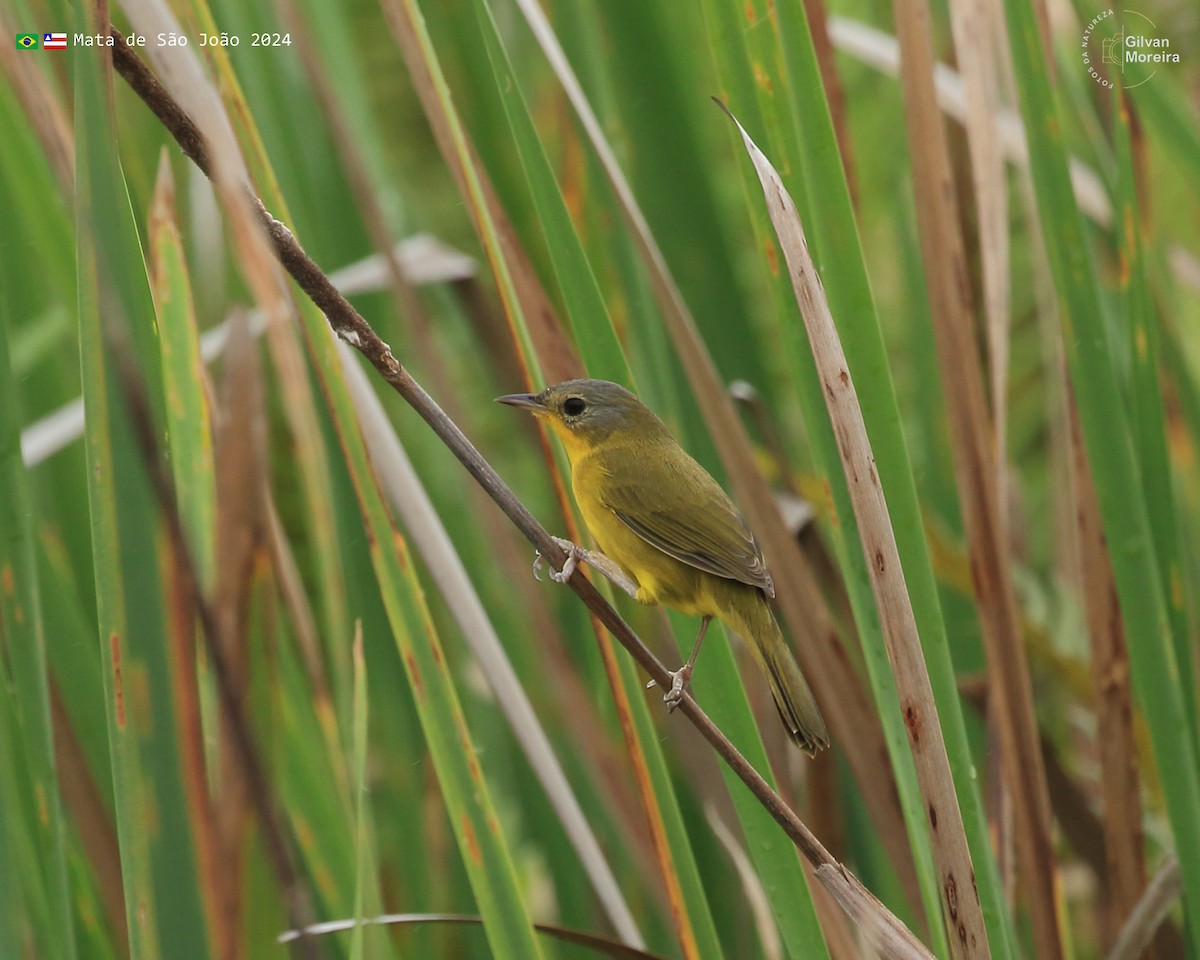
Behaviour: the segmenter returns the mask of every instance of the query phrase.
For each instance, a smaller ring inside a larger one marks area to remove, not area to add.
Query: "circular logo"
[[[1170,39],[1162,34],[1155,23],[1146,15],[1130,9],[1106,9],[1093,17],[1086,26],[1081,41],[1082,61],[1090,77],[1101,86],[1131,88],[1141,85],[1152,78],[1161,64],[1180,63],[1180,55]]]

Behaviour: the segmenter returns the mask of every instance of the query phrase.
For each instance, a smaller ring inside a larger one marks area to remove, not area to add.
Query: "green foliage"
[[[97,49],[76,47],[8,53],[0,102],[0,884],[0,957],[270,957],[302,902],[317,921],[391,914],[476,914],[482,923],[421,922],[327,934],[317,955],[360,957],[594,957],[600,948],[537,933],[533,923],[610,936],[631,916],[627,939],[658,957],[847,957],[858,948],[837,908],[774,821],[642,676],[566,589],[530,577],[531,551],[446,448],[371,367],[365,367],[445,529],[444,554],[423,553],[384,496],[391,477],[347,385],[325,315],[249,241],[246,226]],[[1034,956],[1018,877],[1015,905],[1002,884],[1008,847],[973,591],[910,197],[901,86],[848,33],[893,18],[879,1],[828,7],[842,51],[822,65],[809,2],[548,0],[544,9],[723,382],[748,380],[757,399],[742,408],[757,467],[788,504],[802,496],[814,511],[798,532],[826,634],[790,638],[799,646],[833,643],[853,691],[813,678],[822,703],[850,697],[876,711],[877,750],[842,740],[815,764],[791,750],[737,641],[711,634],[693,682],[696,699],[839,859],[942,960],[960,953],[946,916],[897,686],[887,659],[835,434],[758,184],[712,95],[719,95],[773,161],[797,202],[861,402],[938,706],[994,957]],[[1159,940],[1159,960],[1200,959],[1200,787],[1196,678],[1200,614],[1200,351],[1200,123],[1194,102],[1200,63],[1188,55],[1113,100],[1083,72],[1075,25],[1041,43],[1031,0],[1005,0],[1013,75],[1029,150],[1009,157],[1011,288],[1007,531],[1044,749],[1064,778],[1050,784],[1055,816],[1136,835],[1146,877],[1178,852],[1184,893]],[[717,477],[731,475],[629,212],[516,0],[299,2],[190,0],[173,6],[190,45],[158,49],[147,20],[117,26],[151,36],[137,49],[174,91],[170,60],[191,56],[213,82],[256,192],[329,275],[422,232],[438,239],[357,280],[352,302],[549,531],[565,536],[577,522],[561,451],[492,397],[544,385],[548,370],[599,376],[633,385]],[[1093,733],[1110,688],[1091,683],[1065,393],[1070,383],[1090,460],[1129,653],[1110,681],[1135,693],[1124,774],[1104,765]],[[544,760],[510,726],[503,691],[463,641],[462,597],[443,588],[446,553],[462,566],[616,881],[610,888],[546,789]],[[134,429],[132,395],[143,397],[203,595],[222,634],[237,637],[235,682],[269,795],[251,803],[199,612]],[[1056,828],[1061,913],[1071,957],[1103,957],[1125,918],[1105,903],[1104,851]],[[618,598],[620,612],[666,661],[687,653],[697,624]],[[263,369],[256,388],[239,394],[230,383],[237,360],[207,341],[236,312]],[[981,257],[966,140],[952,150],[975,303]],[[1105,822],[1105,777],[1132,776],[1140,821]],[[1179,51],[1200,49],[1197,25],[1148,9]],[[289,887],[261,817],[279,828],[298,878]],[[1098,197],[1072,193],[1070,160],[1093,169]],[[35,4],[14,28],[67,16],[62,4]],[[200,33],[238,35],[238,47],[199,45]],[[945,6],[932,26],[953,61]],[[71,29],[101,30],[85,4]],[[845,100],[825,96],[831,63]],[[263,437],[252,453],[225,439]]]

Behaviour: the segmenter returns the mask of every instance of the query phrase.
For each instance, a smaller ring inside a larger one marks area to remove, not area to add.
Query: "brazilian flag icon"
[[[39,48],[39,38],[38,34],[16,34],[16,49],[30,50]]]

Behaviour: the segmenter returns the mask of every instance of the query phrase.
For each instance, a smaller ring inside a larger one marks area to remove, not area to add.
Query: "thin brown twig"
[[[386,343],[340,293],[282,223],[274,219],[256,197],[251,200],[282,265],[323,312],[334,331],[366,357],[379,373],[416,411],[538,551],[558,568],[567,558],[548,533],[453,422],[396,359]],[[820,879],[885,958],[932,960],[931,952],[848,870],[837,861],[688,693],[678,707],[746,786],[815,868]],[[178,142],[183,150],[207,176],[212,174],[208,148],[198,129],[115,28],[110,28],[115,39],[114,66]],[[570,577],[569,586],[647,673],[661,685],[669,683],[670,673],[584,575]],[[154,440],[152,430],[145,442]]]

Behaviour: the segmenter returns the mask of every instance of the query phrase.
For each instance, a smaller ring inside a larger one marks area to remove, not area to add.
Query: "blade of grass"
[[[175,188],[166,151],[160,155],[159,175],[149,221],[149,242],[152,268],[151,285],[155,300],[163,359],[166,424],[174,476],[192,547],[206,584],[211,584],[214,573],[215,487],[210,410],[205,390],[206,380],[185,257],[175,215]]]
[[[131,925],[138,924],[140,942],[132,946],[134,956],[158,956],[157,924],[166,921],[177,930],[192,928],[197,937],[188,941],[200,945],[204,941],[198,903],[174,885],[161,886],[151,877],[164,868],[159,856],[172,860],[179,876],[188,876],[191,866],[190,830],[180,823],[170,833],[175,856],[151,847],[144,825],[156,793],[166,793],[156,801],[174,817],[184,808],[177,803],[179,767],[171,743],[174,733],[163,691],[170,689],[170,666],[160,654],[148,658],[147,651],[156,649],[163,627],[162,597],[156,593],[158,556],[145,550],[142,538],[154,528],[153,517],[140,507],[146,499],[141,483],[125,483],[130,455],[127,432],[117,417],[106,421],[94,413],[88,420],[89,467],[99,479],[93,486],[93,538],[96,543],[95,564],[109,716],[127,903],[141,905],[128,918]],[[100,327],[99,291],[93,286],[81,296],[81,316],[94,319],[81,340],[86,401],[90,410],[104,409],[113,389],[112,372],[104,364],[102,347],[86,336]],[[154,716],[145,716],[142,701],[131,701],[126,678],[137,684],[148,683],[161,694],[152,701]],[[143,743],[138,732],[151,724],[160,736],[153,744]],[[136,550],[145,554],[145,564],[125,565],[117,562]],[[83,251],[80,270],[95,270]],[[113,486],[112,475],[123,477],[119,486]]]
[[[36,514],[31,502],[28,475],[21,461],[15,383],[12,375],[8,329],[0,329],[0,495],[8,519],[0,536],[0,667],[4,672],[3,724],[0,730],[4,782],[8,785],[2,829],[8,833],[3,860],[14,867],[8,881],[21,888],[21,898],[33,908],[24,924],[12,916],[14,939],[23,928],[46,956],[71,960],[77,955],[67,869],[66,827],[59,788],[51,716],[47,656],[34,535]]]
[[[537,283],[535,275],[519,271],[523,259],[515,236],[504,246],[500,242],[507,219],[496,221],[496,212],[502,209],[482,174],[449,93],[419,7],[414,3],[385,6],[426,111],[471,210],[496,277],[517,352],[529,386],[539,382],[538,366],[550,372],[547,362],[560,355],[555,344],[564,339],[556,327],[552,337],[543,336],[552,318],[544,318],[535,329],[526,324],[525,302],[517,295],[517,283],[527,288]],[[720,956],[720,946],[659,746],[643,698],[630,698],[628,691],[638,689],[636,670],[624,659],[616,657],[606,633],[593,621],[643,806],[648,820],[677,935],[686,957]],[[567,536],[579,538],[566,497],[561,460],[552,469],[556,492],[568,524]],[[549,464],[555,464],[543,431],[543,448]],[[539,286],[534,302],[547,301]],[[614,360],[623,365],[619,350]],[[576,361],[572,376],[581,369]]]
[[[266,319],[276,310],[281,322],[265,322],[267,340],[284,398],[283,407],[290,432],[304,504],[306,536],[311,542],[316,565],[318,610],[332,676],[332,685],[337,717],[324,717],[323,732],[332,756],[340,754],[343,738],[332,722],[340,718],[346,730],[351,710],[352,670],[346,644],[332,642],[332,638],[349,636],[352,629],[344,573],[329,446],[319,418],[317,399],[304,360],[302,342],[293,324],[282,321],[285,314],[290,321],[290,305],[283,310],[272,287],[262,287]],[[254,180],[271,207],[284,217],[289,217],[273,168],[266,155],[262,138],[228,56],[229,48],[208,45],[204,48],[220,81],[221,89],[233,107],[227,112],[236,129]],[[214,35],[219,31],[207,0],[194,0],[183,9],[201,33]],[[341,785],[345,787],[344,769],[340,764],[333,767]],[[255,61],[261,69],[265,58]]]
[[[1135,151],[1135,118],[1123,87],[1117,86],[1113,135],[1118,166],[1116,197],[1117,206],[1119,275],[1124,313],[1128,320],[1131,349],[1131,420],[1134,431],[1136,457],[1141,468],[1148,518],[1155,543],[1164,596],[1167,604],[1187,716],[1200,720],[1198,713],[1194,659],[1188,635],[1179,551],[1179,534],[1169,452],[1167,448],[1167,420],[1158,371],[1160,356],[1160,323],[1150,291],[1142,239],[1147,226],[1138,197],[1138,156]],[[1193,734],[1200,734],[1198,725]]]
[[[363,960],[364,940],[364,888],[367,882],[366,870],[371,861],[368,849],[366,768],[367,762],[368,705],[366,667],[363,652],[361,621],[357,621],[353,643],[354,687],[354,721],[352,730],[353,752],[352,756],[356,827],[355,836],[355,853],[357,869],[354,897],[354,927],[352,933],[350,951],[351,960]]]
[[[281,770],[281,793],[293,818],[311,876],[320,881],[324,908],[337,914],[350,910],[359,875],[352,855],[356,834],[350,764],[353,693],[349,611],[353,604],[366,621],[368,637],[382,641],[373,655],[391,657],[386,616],[377,592],[368,549],[364,550],[351,481],[332,457],[334,430],[318,404],[299,329],[289,321],[266,324],[264,311],[257,311],[257,324],[267,326],[268,344],[278,375],[304,502],[303,519],[297,534],[308,557],[314,558],[319,630],[313,631],[300,601],[304,585],[289,575],[286,545],[277,523],[271,537],[290,609],[307,676],[301,677],[288,660],[279,660],[280,681],[273,685],[279,714],[290,717],[286,732],[295,757]],[[278,88],[269,57],[254,57],[236,74],[225,47],[206,48],[238,126],[239,136],[266,199],[284,216],[289,216],[252,109],[242,91],[241,78],[258,87]],[[406,699],[391,716],[401,718],[387,732],[399,742],[416,742],[419,724],[407,700],[409,689],[401,668],[395,670],[375,689],[381,697]],[[354,264],[341,278],[348,288],[363,290],[386,280],[386,270],[379,255]],[[196,0],[188,12],[209,34],[216,31],[213,13],[202,0]],[[364,892],[366,909],[376,910],[381,900],[375,866],[370,864],[371,885]],[[250,18],[259,28],[274,11],[239,4],[237,16]],[[299,301],[299,312],[316,325],[323,321],[309,300]],[[295,158],[284,155],[285,174],[297,175]],[[405,822],[414,814],[402,809],[398,817]],[[405,267],[415,264],[411,256],[401,255]],[[228,23],[226,6],[219,11],[223,25]],[[302,137],[307,119],[300,119],[297,127]],[[381,941],[377,947],[385,956],[389,949]],[[323,743],[324,750],[312,750],[312,743]],[[326,236],[336,241],[336,230]]]
[[[562,331],[552,304],[546,295],[490,180],[483,171],[474,147],[467,142],[461,127],[439,120],[444,103],[449,103],[449,89],[440,73],[431,76],[422,65],[426,48],[415,41],[400,8],[391,2],[383,4],[384,13],[409,65],[409,71],[442,154],[454,176],[460,195],[473,198],[479,212],[485,211],[491,234],[484,245],[495,274],[505,278],[500,284],[500,291],[512,337],[521,347],[521,360],[538,355],[543,372],[551,383],[577,376],[581,368],[577,355]],[[523,371],[527,384],[535,381],[529,369]],[[511,320],[518,315],[529,324],[514,325]],[[536,338],[542,349],[533,351],[531,336]],[[411,16],[423,24],[420,13],[416,11]]]
[[[473,5],[496,85],[502,99],[511,137],[518,153],[540,226],[545,232],[551,261],[573,335],[589,376],[615,381],[633,388],[632,376],[595,277],[571,220],[567,207],[528,111],[499,35],[491,8],[482,0],[474,0]]]
[[[942,880],[943,905],[953,930],[950,939],[952,956],[989,958],[987,934],[942,732],[895,540],[858,401],[825,296],[808,251],[796,209],[774,168],[738,123],[744,144],[757,172],[790,272],[841,448],[860,533],[901,702],[910,743],[930,821],[934,854]]]
[[[113,398],[116,374],[103,343],[103,326],[124,316],[136,332],[139,358],[161,383],[152,336],[154,317],[141,255],[118,156],[107,58],[88,56],[72,61],[75,69],[78,278],[81,371],[87,408],[88,495],[90,504],[99,637],[103,658],[108,724],[131,956],[136,960],[164,955],[168,931],[175,956],[207,956],[207,934],[196,884],[192,826],[187,822],[176,727],[169,696],[177,667],[161,640],[166,624],[160,558],[153,536],[157,523],[125,415]],[[95,34],[94,10],[81,7],[79,25],[82,32]]]
[[[159,332],[166,430],[175,482],[187,520],[189,537],[206,583],[211,583],[217,564],[215,553],[216,485],[209,405],[188,275],[174,212],[174,186],[165,152],[160,155],[159,172],[149,216],[149,243],[152,266],[150,281]],[[173,600],[170,604],[170,641],[177,670],[172,698],[178,725],[187,807],[196,835],[199,880],[212,936],[219,944],[233,936],[225,913],[220,908],[222,890],[237,890],[237,882],[222,883],[217,867],[222,858],[216,833],[217,821],[210,798],[197,669],[194,612],[176,570],[171,571]]]
[[[894,386],[847,187],[837,157],[835,139],[806,28],[790,0],[779,7],[787,87],[791,91],[793,118],[802,153],[801,173],[809,196],[817,262],[827,283],[830,311],[842,320],[842,346],[861,387],[862,414],[874,449],[880,480],[887,494],[909,594],[938,708],[955,789],[976,870],[973,885],[981,901],[991,951],[1004,960],[1014,955],[1005,903],[992,854],[958,695],[950,650]],[[854,532],[848,521],[842,529],[839,558],[843,568],[853,571],[848,579],[866,653],[881,660],[882,641],[863,588],[865,573],[852,539]],[[901,715],[891,701],[893,696],[880,663],[875,684],[893,751]],[[903,761],[892,760],[902,787],[910,831],[915,835],[913,778]],[[839,517],[855,516],[834,459],[827,465]],[[923,842],[913,840],[928,905],[932,876],[944,897],[944,877],[930,870]],[[937,926],[936,912],[927,906],[931,928]],[[956,931],[949,931],[952,949]]]
[[[1129,647],[1134,686],[1150,727],[1158,768],[1171,774],[1162,779],[1169,820],[1181,861],[1189,942],[1193,951],[1200,952],[1200,860],[1185,853],[1200,848],[1200,778],[1197,771],[1194,726],[1187,715],[1154,540],[1145,502],[1141,470],[1134,456],[1130,421],[1114,371],[1112,349],[1101,323],[1103,313],[1083,226],[1070,188],[1061,121],[1030,4],[1024,0],[1005,0],[1012,54],[1029,141],[1032,172],[1042,230],[1059,298],[1059,309],[1071,379],[1077,396],[1086,449],[1094,472],[1098,501],[1127,631],[1139,641]]]

